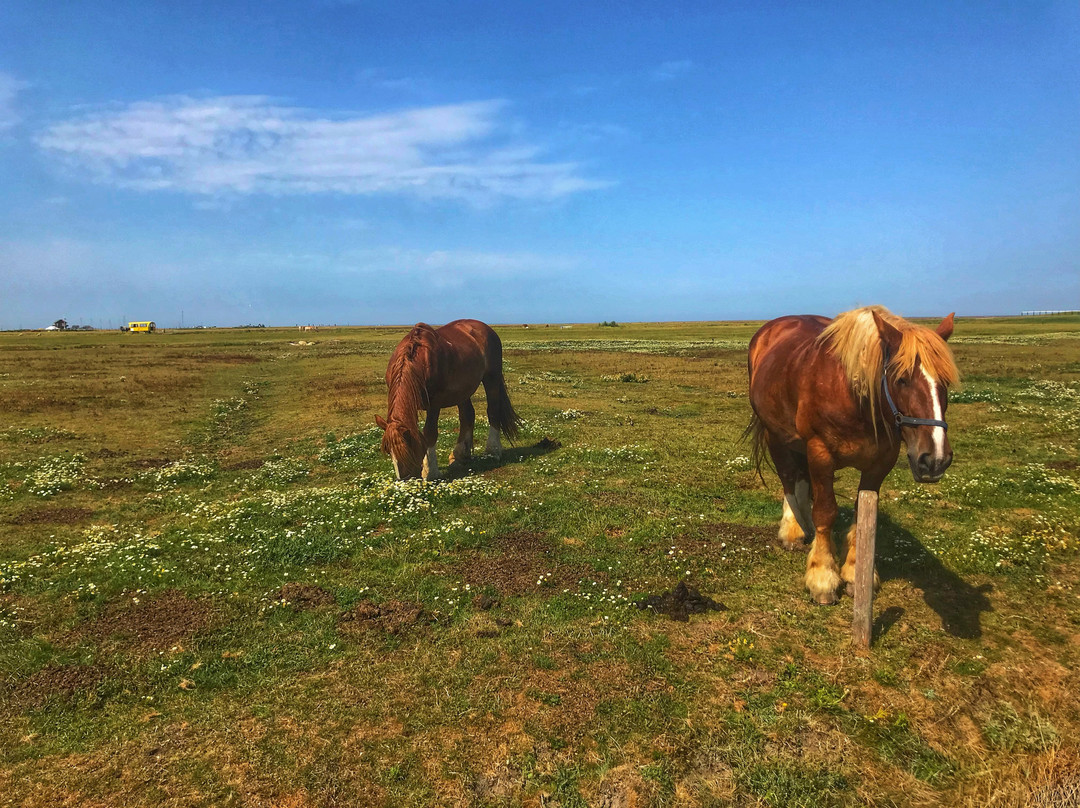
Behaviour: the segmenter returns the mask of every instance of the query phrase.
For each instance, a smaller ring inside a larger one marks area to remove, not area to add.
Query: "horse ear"
[[[376,423],[384,432],[388,427],[387,422],[380,416],[376,413],[375,418]]]
[[[894,350],[898,349],[902,341],[902,336],[899,330],[890,324],[875,311],[871,311],[880,336],[885,341],[887,345]]]
[[[955,311],[943,319],[937,328],[936,331],[941,338],[947,341],[952,334],[954,329],[954,321]]]

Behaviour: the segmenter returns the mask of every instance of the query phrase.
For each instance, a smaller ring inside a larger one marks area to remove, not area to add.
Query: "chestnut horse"
[[[861,472],[859,489],[877,491],[898,458],[901,440],[906,445],[910,469],[916,482],[938,482],[953,458],[945,418],[948,386],[958,381],[958,372],[946,342],[953,330],[953,313],[934,330],[908,322],[877,305],[849,311],[831,320],[817,316],[786,316],[768,322],[754,335],[749,347],[750,404],[755,412],[745,434],[752,436],[754,461],[759,473],[766,448],[784,488],[784,498],[779,537],[787,549],[797,549],[814,532],[804,582],[815,602],[825,605],[836,603],[841,585],[853,594],[856,548],[854,520],[848,532],[845,564],[838,570],[831,532],[838,510],[833,487],[835,470],[852,466]]]
[[[386,373],[388,392],[388,415],[386,421],[377,415],[375,421],[384,431],[382,450],[391,457],[398,480],[422,475],[426,479],[437,479],[439,475],[436,452],[439,414],[443,407],[457,406],[459,415],[459,437],[448,462],[467,461],[472,453],[475,412],[470,399],[482,382],[486,393],[489,428],[485,452],[498,457],[501,453],[500,433],[512,441],[517,436],[520,421],[509,400],[502,371],[502,348],[500,339],[490,327],[480,321],[466,319],[454,321],[437,329],[423,323],[418,323],[393,351]],[[427,412],[422,436],[418,424],[418,412],[421,408]]]

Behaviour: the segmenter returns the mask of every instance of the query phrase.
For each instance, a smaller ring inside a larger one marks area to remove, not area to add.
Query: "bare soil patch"
[[[362,634],[373,629],[396,635],[401,633],[418,624],[429,622],[429,617],[419,605],[396,600],[391,600],[381,604],[376,604],[370,601],[362,601],[339,617],[338,625],[339,631],[346,636]]]
[[[101,616],[90,622],[76,633],[101,641],[121,638],[123,645],[136,652],[165,651],[175,647],[209,626],[212,621],[212,607],[207,601],[191,599],[178,590],[168,590],[133,605],[111,605]]]
[[[582,578],[596,579],[604,577],[587,565],[560,563],[555,556],[550,538],[541,533],[530,531],[514,531],[497,538],[494,551],[479,551],[466,555],[454,571],[469,585],[475,587],[491,586],[502,598],[536,591],[538,580],[543,579],[545,585],[560,590],[571,586],[575,587]]]
[[[232,471],[251,470],[258,469],[265,465],[266,460],[257,458],[242,460],[224,464],[220,467],[224,471]]]
[[[690,614],[700,614],[710,611],[726,611],[726,606],[710,597],[702,595],[696,588],[687,586],[686,581],[681,581],[671,591],[647,597],[634,604],[640,609],[647,609],[659,614],[663,614],[676,621],[687,622]]]
[[[1051,461],[1046,463],[1046,468],[1054,470],[1069,471],[1080,469],[1080,461],[1072,460],[1062,460],[1060,461]]]
[[[108,671],[103,665],[49,665],[33,674],[14,688],[14,700],[22,707],[37,708],[41,707],[49,697],[57,696],[68,699],[79,693],[92,691],[104,680]]]
[[[157,458],[142,458],[131,460],[128,465],[132,468],[142,470],[156,469],[163,468],[172,464],[176,461],[173,458],[159,457]]]
[[[87,457],[91,459],[109,459],[123,456],[125,452],[113,450],[106,448],[101,448],[101,449],[88,453]]]
[[[272,593],[271,598],[276,601],[284,602],[299,610],[306,610],[334,604],[335,600],[332,594],[326,590],[318,586],[308,584],[288,583]]]
[[[83,522],[91,518],[95,512],[91,509],[79,507],[45,507],[43,508],[33,508],[22,511],[10,520],[10,524],[21,525],[46,524],[75,524]]]

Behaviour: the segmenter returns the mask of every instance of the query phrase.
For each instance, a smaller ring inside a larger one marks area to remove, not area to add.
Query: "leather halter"
[[[940,427],[947,432],[948,426],[944,420],[912,417],[902,414],[895,404],[890,393],[887,380],[887,370],[890,359],[889,350],[886,344],[883,354],[882,387],[886,401],[892,413],[897,428],[920,426]]]

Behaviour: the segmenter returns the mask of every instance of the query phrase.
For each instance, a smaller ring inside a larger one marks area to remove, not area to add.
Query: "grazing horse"
[[[457,406],[459,415],[459,437],[448,462],[467,461],[472,453],[475,415],[471,397],[482,382],[486,394],[489,429],[485,452],[498,457],[501,453],[500,433],[511,441],[517,436],[520,420],[509,401],[502,370],[502,348],[500,339],[490,327],[478,320],[455,320],[437,329],[423,323],[418,323],[393,351],[386,373],[388,392],[388,415],[386,421],[377,415],[375,421],[384,431],[382,450],[391,457],[398,480],[421,475],[426,479],[437,479],[439,475],[436,452],[439,412],[444,407]],[[421,408],[427,412],[422,436],[418,424],[418,412]]]
[[[813,534],[804,582],[815,602],[824,605],[836,604],[842,583],[853,594],[856,552],[855,521],[848,532],[846,558],[838,571],[831,531],[838,511],[833,487],[835,470],[852,466],[861,472],[859,489],[877,491],[898,458],[901,440],[905,443],[911,472],[916,482],[938,482],[953,459],[944,419],[949,385],[958,382],[958,371],[946,342],[953,330],[953,313],[934,330],[908,322],[877,305],[848,311],[832,320],[817,316],[785,316],[766,323],[751,339],[748,358],[750,401],[754,414],[745,433],[752,438],[754,462],[759,472],[766,448],[784,488],[784,498],[779,537],[787,549],[797,549]]]

